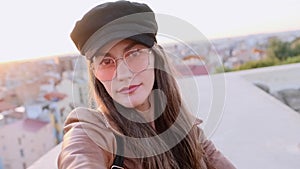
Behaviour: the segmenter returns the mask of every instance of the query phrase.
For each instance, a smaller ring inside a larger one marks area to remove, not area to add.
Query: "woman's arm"
[[[65,134],[63,140],[62,149],[58,157],[58,168],[61,169],[107,169],[112,163],[114,158],[112,154],[105,149],[108,147],[113,146],[114,138],[97,116],[94,116],[92,112],[82,108],[80,109],[76,109],[70,113],[66,121],[64,129]]]

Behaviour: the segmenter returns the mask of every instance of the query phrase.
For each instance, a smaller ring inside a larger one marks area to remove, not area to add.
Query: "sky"
[[[69,36],[70,33],[76,22],[89,10],[100,3],[107,2],[107,0],[51,0],[46,1],[34,0],[29,0],[23,1],[17,0],[1,1],[0,10],[0,62],[61,55],[79,54]],[[157,13],[169,15],[180,18],[196,27],[206,38],[210,39],[240,36],[246,36],[251,34],[277,32],[293,30],[300,30],[300,13],[299,15],[300,4],[299,0],[221,0],[136,0],[134,1],[146,3]]]

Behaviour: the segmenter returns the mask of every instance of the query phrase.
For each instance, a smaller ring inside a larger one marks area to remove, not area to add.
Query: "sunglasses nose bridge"
[[[125,62],[125,58],[123,57],[119,57],[114,59],[116,66],[117,66],[118,61],[121,60],[124,62]]]
[[[124,79],[131,78],[133,74],[133,72],[129,66],[127,65],[126,60],[124,57],[119,57],[121,58],[116,58],[115,60],[115,64],[114,75],[113,79],[116,78],[120,80]],[[118,60],[122,60],[124,62],[118,62]]]
[[[127,65],[126,61],[124,57],[119,57],[114,59],[115,64],[115,68],[116,70],[119,65],[119,62],[117,61],[122,60],[123,61],[123,65],[124,63],[127,67]]]

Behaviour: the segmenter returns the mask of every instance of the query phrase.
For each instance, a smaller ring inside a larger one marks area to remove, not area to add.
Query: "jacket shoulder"
[[[105,121],[101,112],[96,110],[90,109],[83,107],[77,107],[71,111],[67,117],[65,122],[65,126],[67,126],[69,124],[79,122],[84,123],[88,123],[94,125],[98,125],[99,127],[101,126],[105,127],[106,125]]]
[[[96,110],[80,107],[78,107],[70,112],[65,122],[64,132],[65,134],[65,138],[76,137],[78,137],[78,134],[83,134],[90,139],[96,144],[101,147],[107,150],[107,149],[111,150],[112,146],[113,148],[115,143],[114,135],[111,129],[107,127],[107,123],[101,112]]]

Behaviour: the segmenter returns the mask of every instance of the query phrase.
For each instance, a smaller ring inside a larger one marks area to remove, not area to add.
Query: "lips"
[[[118,92],[124,94],[130,94],[137,90],[141,85],[142,84],[137,84],[139,85],[130,85],[129,87],[125,87],[119,90]]]

